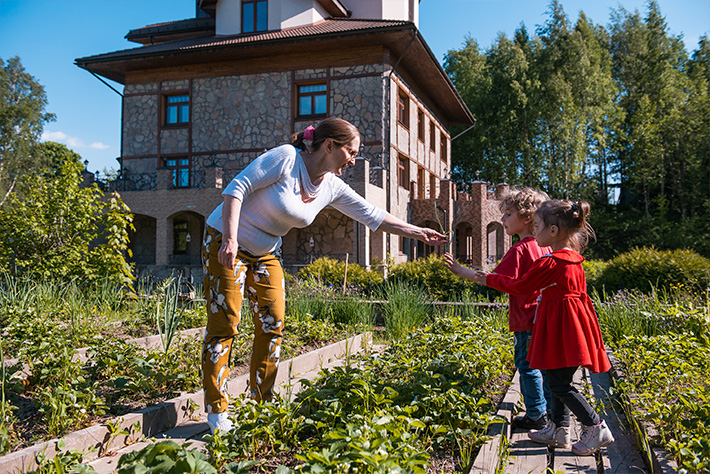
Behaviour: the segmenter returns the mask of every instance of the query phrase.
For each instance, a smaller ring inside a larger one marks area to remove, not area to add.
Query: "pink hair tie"
[[[306,128],[303,133],[303,142],[306,146],[310,147],[312,145],[314,138],[315,128],[311,125]]]

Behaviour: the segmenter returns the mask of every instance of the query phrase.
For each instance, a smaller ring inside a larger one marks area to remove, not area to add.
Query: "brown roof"
[[[169,40],[180,39],[190,36],[195,36],[209,34],[214,34],[215,23],[215,19],[210,17],[202,17],[183,20],[159,23],[132,30],[127,33],[125,38],[130,41],[147,45],[156,42],[164,42]]]
[[[472,124],[475,120],[448,77],[413,23],[405,21],[349,19],[338,18],[324,20],[312,25],[260,33],[229,36],[218,36],[210,35],[188,38],[76,59],[78,66],[120,83],[125,83],[126,73],[135,70],[145,70],[189,64],[238,60],[258,54],[272,54],[274,49],[299,48],[298,43],[319,39],[318,47],[336,49],[342,46],[344,40],[350,45],[378,45],[387,49],[398,70],[402,67],[417,82],[431,101],[440,108],[450,125]]]

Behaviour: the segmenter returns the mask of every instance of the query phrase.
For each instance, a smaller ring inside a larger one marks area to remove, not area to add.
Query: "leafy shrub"
[[[703,257],[691,250],[658,250],[653,247],[645,247],[635,249],[616,257],[605,266],[595,285],[598,290],[602,284],[607,290],[615,291],[623,288],[630,289],[637,289],[643,292],[648,292],[654,287],[666,289],[675,284],[696,284],[701,288],[707,288],[710,283],[710,259]]]
[[[426,289],[430,296],[436,300],[445,301],[454,299],[465,293],[478,292],[478,285],[468,280],[459,277],[445,267],[441,258],[431,253],[427,258],[412,261],[396,265],[390,271],[388,279],[394,282],[401,281],[410,282]]]
[[[595,288],[600,289],[604,286],[599,283],[605,268],[610,264],[606,261],[600,260],[585,260],[582,265],[585,272],[588,288],[590,289]]]
[[[301,279],[314,279],[324,283],[337,286],[343,284],[345,273],[345,262],[340,261],[326,257],[321,257],[297,272],[297,277]],[[355,263],[349,263],[347,269],[347,283],[359,286],[368,291],[383,282],[383,277],[379,272],[367,270]]]

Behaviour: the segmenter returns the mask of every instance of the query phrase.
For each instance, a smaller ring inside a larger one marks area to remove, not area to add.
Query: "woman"
[[[301,228],[310,225],[321,210],[329,205],[370,228],[417,239],[433,246],[447,241],[445,236],[431,229],[418,227],[405,222],[369,203],[335,175],[341,175],[345,167],[354,165],[360,143],[360,134],[353,125],[343,119],[327,118],[315,128],[311,127],[293,136],[292,143],[265,152],[236,176],[223,192],[224,200],[208,218],[203,245],[204,287],[207,304],[208,321],[203,349],[202,366],[206,408],[210,430],[230,430],[233,424],[227,417],[228,401],[226,388],[232,344],[240,319],[242,296],[245,290],[251,304],[255,326],[250,374],[251,396],[256,400],[270,400],[279,362],[285,310],[285,289],[280,257],[281,237],[294,227]]]

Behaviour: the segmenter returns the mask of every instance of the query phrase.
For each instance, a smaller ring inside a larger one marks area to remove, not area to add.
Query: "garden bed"
[[[193,393],[184,393],[177,397],[135,412],[128,413],[116,418],[103,420],[102,424],[69,433],[61,439],[48,440],[12,453],[0,458],[0,465],[9,471],[25,472],[36,467],[36,459],[49,460],[60,453],[57,463],[69,462],[75,459],[89,460],[136,441],[144,436],[151,437],[169,428],[189,420],[201,419],[203,391],[199,390]],[[306,372],[316,370],[333,359],[350,355],[369,346],[372,337],[368,334],[362,334],[301,355],[282,362],[282,368],[276,380],[276,386],[296,391],[300,388],[297,379]],[[244,388],[248,383],[248,373],[229,381],[229,396],[236,398],[243,394]]]

